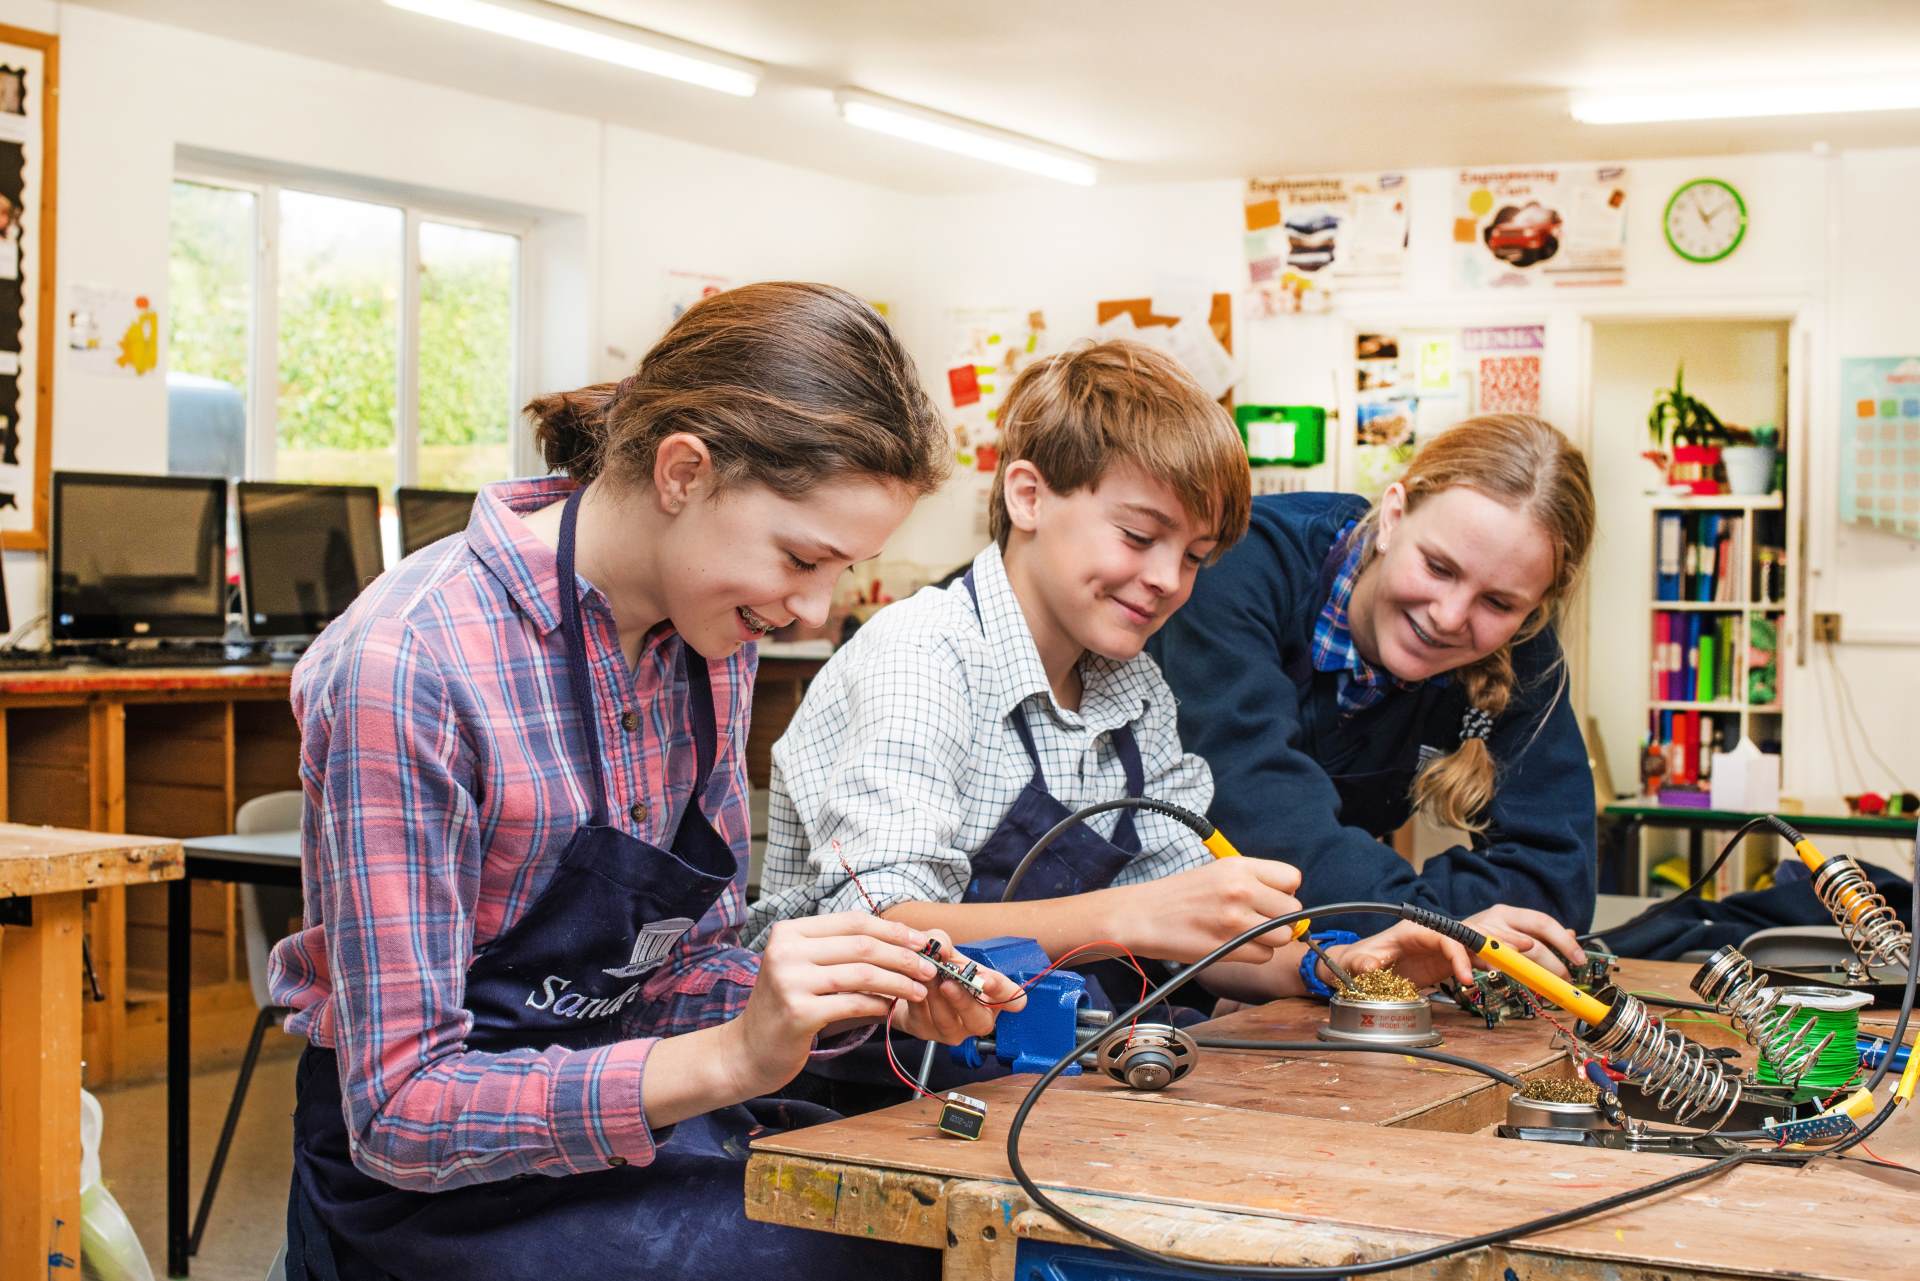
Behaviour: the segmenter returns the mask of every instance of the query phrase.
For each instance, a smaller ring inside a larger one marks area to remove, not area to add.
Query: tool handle
[[[1531,991],[1590,1024],[1597,1024],[1609,1014],[1609,1007],[1499,941],[1453,918],[1410,904],[1401,907],[1401,917],[1462,943],[1492,968],[1501,971],[1524,985]]]
[[[1240,851],[1215,827],[1209,836],[1203,837],[1203,844],[1217,859],[1241,856]]]

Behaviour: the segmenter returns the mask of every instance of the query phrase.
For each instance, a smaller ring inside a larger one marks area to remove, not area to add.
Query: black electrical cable
[[[1627,922],[1577,936],[1582,945],[1618,931],[1643,924],[1680,902],[1699,894],[1730,856],[1744,837],[1762,827],[1767,827],[1792,844],[1797,844],[1802,835],[1774,815],[1761,815],[1749,820],[1735,831],[1712,862],[1697,879],[1676,895],[1658,902]]]
[[[1289,1053],[1365,1053],[1403,1055],[1459,1067],[1482,1074],[1513,1088],[1522,1088],[1525,1083],[1522,1079],[1494,1066],[1467,1058],[1422,1048],[1385,1045],[1346,1044],[1315,1041],[1296,1042],[1196,1036],[1192,1038],[1199,1048],[1265,1051]]]
[[[1092,816],[1117,809],[1143,809],[1164,814],[1184,824],[1204,841],[1214,834],[1215,828],[1211,822],[1194,812],[1168,802],[1146,797],[1125,797],[1082,807],[1062,819],[1039,838],[1009,874],[1001,899],[1003,903],[1013,901],[1014,892],[1034,861],[1066,830]]]
[[[1836,1156],[1865,1139],[1886,1120],[1895,1104],[1891,1099],[1873,1120],[1841,1144],[1810,1156],[1763,1150],[1741,1152],[1645,1186],[1508,1228],[1391,1258],[1326,1268],[1215,1264],[1154,1251],[1108,1232],[1070,1213],[1041,1191],[1020,1160],[1017,1142],[1040,1095],[1072,1064],[1115,1033],[1115,1026],[1127,1023],[1165,999],[1219,959],[1253,939],[1311,915],[1305,910],[1261,922],[1178,972],[1053,1064],[1033,1085],[1017,1109],[1007,1136],[1008,1161],[1014,1177],[1033,1202],[1058,1220],[1123,1253],[1153,1263],[1211,1275],[1287,1278],[1291,1281],[1328,1281],[1408,1267],[1543,1231],[1624,1206],[1749,1163],[1802,1165],[1821,1156]],[[1036,842],[1011,873],[1001,901],[1011,901],[1016,885],[1039,854],[1068,827],[1098,813],[1121,808],[1151,809],[1176,818],[1205,840],[1214,834],[1213,824],[1188,810],[1149,798],[1126,798],[1085,807],[1059,822]],[[1426,925],[1459,940],[1473,934],[1470,926],[1412,905],[1361,901],[1320,906],[1318,913],[1382,914]],[[1743,823],[1702,876],[1674,899],[1666,900],[1627,924],[1639,924],[1684,898],[1699,892],[1749,831],[1765,826],[1797,845],[1800,833],[1770,814]],[[1890,1043],[1900,1043],[1914,1002],[1916,979],[1920,977],[1920,949],[1911,948],[1908,991]],[[1920,938],[1920,834],[1916,831],[1914,933]],[[1867,1089],[1883,1080],[1893,1058],[1886,1055]],[[1472,1061],[1445,1056],[1470,1070],[1498,1071]],[[1317,1042],[1306,1046],[1313,1051],[1342,1052]],[[1247,1047],[1269,1048],[1290,1043],[1246,1043]],[[1341,1047],[1366,1051],[1376,1047]],[[1599,934],[1581,936],[1583,943]]]
[[[1150,1263],[1209,1275],[1285,1278],[1289,1281],[1332,1281],[1412,1266],[1546,1230],[1638,1201],[1747,1163],[1802,1164],[1804,1157],[1787,1158],[1766,1150],[1737,1153],[1651,1184],[1508,1228],[1380,1260],[1348,1263],[1327,1268],[1218,1264],[1158,1252],[1118,1236],[1071,1213],[1043,1192],[1021,1162],[1017,1144],[1027,1119],[1042,1093],[1088,1049],[1113,1034],[1112,1024],[1071,1049],[1042,1074],[1022,1100],[1008,1129],[1007,1150],[1011,1173],[1034,1204],[1064,1224],[1113,1249]],[[1265,921],[1245,931],[1178,972],[1128,1010],[1114,1016],[1113,1025],[1124,1024],[1186,984],[1206,968],[1245,943],[1311,915],[1305,910]],[[1315,910],[1324,913],[1382,914],[1410,919],[1427,914],[1411,905],[1394,906],[1378,902],[1360,901],[1324,905]]]

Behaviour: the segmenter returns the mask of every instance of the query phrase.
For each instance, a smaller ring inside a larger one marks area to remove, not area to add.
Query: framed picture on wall
[[[0,25],[0,547],[41,550],[47,546],[55,310],[54,273],[56,194],[57,36]]]

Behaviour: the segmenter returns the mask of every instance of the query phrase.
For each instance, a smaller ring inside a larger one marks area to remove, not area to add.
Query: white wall
[[[944,374],[956,352],[949,314],[953,309],[1004,306],[1044,310],[1050,335],[1083,336],[1095,328],[1095,307],[1099,300],[1153,295],[1157,288],[1190,282],[1235,292],[1244,272],[1234,223],[1239,217],[1240,186],[1232,181],[1088,189],[1062,187],[995,196],[921,197],[910,200],[910,235],[902,245],[902,293],[894,316],[938,405],[950,406]],[[986,482],[976,474],[961,474],[943,492],[924,501],[889,547],[889,554],[940,570],[964,560],[986,540],[974,532],[975,493]]]
[[[687,268],[742,280],[782,276],[832,280],[888,304],[938,398],[943,399],[954,306],[1038,306],[1066,338],[1091,330],[1095,300],[1194,286],[1239,292],[1243,279],[1238,181],[1032,191],[993,197],[916,197],[599,123],[328,64],[46,0],[0,0],[0,20],[62,36],[60,282],[165,291],[167,186],[182,145],[549,211],[528,245],[549,303],[575,301],[536,331],[528,389],[623,373],[666,324],[666,270]],[[1237,323],[1236,348],[1248,361],[1241,399],[1325,401],[1360,326],[1526,322],[1548,326],[1544,410],[1584,442],[1607,436],[1612,424],[1589,420],[1584,323],[1595,314],[1808,315],[1808,608],[1843,612],[1847,636],[1833,657],[1852,684],[1867,731],[1909,788],[1920,784],[1920,739],[1896,731],[1920,700],[1919,546],[1834,523],[1835,370],[1840,357],[1920,352],[1920,262],[1889,213],[1920,202],[1920,150],[1649,161],[1631,165],[1629,288],[1562,295],[1462,295],[1452,289],[1446,216],[1454,194],[1451,170],[1413,170],[1414,242],[1404,291],[1345,295],[1332,315]],[[164,462],[165,400],[160,380],[93,379],[56,367],[54,465],[156,468]],[[1753,216],[1746,244],[1724,264],[1696,267],[1667,252],[1658,225],[1666,195],[1682,180],[1708,173],[1736,183]],[[1821,655],[1784,676],[1793,717],[1788,788],[1815,796],[1882,782],[1871,764],[1846,765],[1841,729],[1819,723]],[[970,489],[962,483],[918,511],[889,552],[935,566],[955,562],[975,547]],[[11,554],[5,572],[17,603],[40,594],[39,557]]]
[[[1842,610],[1851,630],[1899,643],[1838,646],[1834,659],[1853,685],[1871,738],[1908,788],[1920,786],[1920,738],[1895,733],[1920,698],[1920,545],[1834,525],[1834,372],[1839,356],[1920,353],[1920,258],[1887,223],[1887,211],[1920,202],[1920,149],[1826,156],[1804,153],[1633,162],[1626,288],[1577,291],[1463,294],[1453,288],[1448,231],[1455,171],[1430,169],[1409,174],[1414,216],[1406,288],[1393,293],[1346,293],[1331,314],[1239,322],[1235,345],[1250,361],[1237,399],[1328,401],[1330,367],[1345,372],[1354,330],[1383,326],[1541,323],[1548,329],[1542,410],[1584,445],[1617,451],[1621,433],[1638,443],[1650,394],[1623,420],[1593,418],[1584,357],[1589,319],[1691,315],[1732,321],[1804,313],[1809,319],[1806,504],[1810,549],[1807,609]],[[1190,279],[1238,293],[1243,283],[1239,182],[1064,190],[1015,199],[924,199],[918,221],[941,251],[918,261],[903,308],[904,329],[938,397],[953,344],[944,311],[953,306],[1043,306],[1053,327],[1071,336],[1092,329],[1092,303],[1100,298],[1152,293],[1160,282]],[[1782,678],[1791,707],[1788,789],[1828,806],[1840,792],[1884,783],[1859,749],[1861,772],[1846,767],[1840,722],[1820,723],[1817,653]],[[1666,249],[1660,223],[1667,197],[1684,179],[1718,176],[1740,188],[1750,209],[1749,235],[1731,259],[1708,267],[1687,263]],[[895,553],[930,564],[948,563],[974,544],[970,504],[952,491],[924,505],[896,541]],[[1637,590],[1631,600],[1593,599],[1588,613],[1645,615]],[[1597,644],[1586,661],[1591,673],[1617,660]],[[1585,612],[1572,643],[1584,649]],[[1611,512],[1601,538],[1614,538]]]
[[[736,283],[770,279],[819,280],[839,285],[873,301],[891,303],[900,288],[895,242],[905,219],[908,198],[896,192],[618,127],[606,129],[601,247],[601,315],[606,348],[596,358],[601,376],[624,377],[668,324],[667,271],[683,270],[723,276]]]
[[[1913,731],[1920,710],[1920,543],[1841,523],[1836,519],[1839,414],[1838,367],[1842,358],[1920,354],[1920,256],[1910,239],[1883,223],[1890,210],[1912,209],[1920,199],[1920,149],[1844,153],[1834,161],[1835,178],[1826,196],[1834,213],[1824,355],[1817,366],[1813,392],[1822,445],[1809,472],[1810,609],[1842,613],[1842,642],[1830,652],[1816,646],[1786,691],[1809,709],[1830,705],[1833,731],[1804,714],[1791,732],[1818,746],[1797,756],[1797,786],[1830,793],[1886,786],[1886,773],[1868,752],[1869,743],[1906,789],[1920,791],[1920,736]],[[1903,868],[1911,855],[1883,842],[1863,842],[1855,852]],[[1859,723],[1848,714],[1841,680],[1850,688]]]
[[[533,214],[538,219],[526,242],[529,294],[528,392],[623,375],[667,325],[667,269],[692,269],[742,280],[796,276],[834,280],[884,299],[890,282],[889,237],[902,197],[882,189],[602,123],[331,64],[77,6],[0,0],[0,21],[55,32],[61,37],[60,186],[57,277],[63,291],[77,284],[139,289],[160,296],[165,330],[169,191],[179,148],[254,162],[269,170],[321,172]],[[165,470],[165,381],[90,377],[56,354],[53,465],[58,469]],[[10,552],[5,571],[18,622],[45,591],[41,556]]]

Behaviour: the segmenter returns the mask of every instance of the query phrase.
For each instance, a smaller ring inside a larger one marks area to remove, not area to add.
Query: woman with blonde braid
[[[1216,784],[1210,818],[1247,853],[1286,860],[1301,869],[1304,905],[1361,899],[1411,902],[1469,919],[1557,971],[1583,956],[1573,934],[1590,923],[1595,893],[1595,810],[1585,748],[1567,697],[1565,665],[1553,624],[1578,580],[1594,531],[1594,505],[1584,458],[1551,424],[1522,414],[1469,418],[1428,443],[1376,504],[1342,494],[1286,494],[1255,499],[1250,534],[1199,578],[1190,601],[1156,638],[1156,654],[1178,699],[1181,741],[1210,763]],[[1468,838],[1416,870],[1382,842],[1417,810]]]

